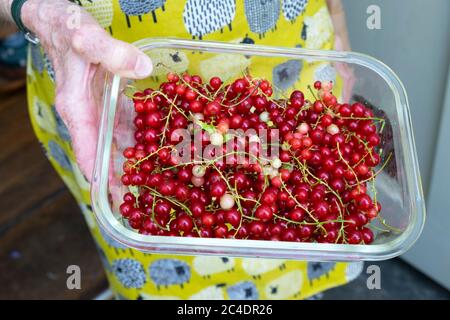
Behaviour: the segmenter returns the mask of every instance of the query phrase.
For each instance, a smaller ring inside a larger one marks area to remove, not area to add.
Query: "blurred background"
[[[328,299],[450,299],[450,201],[448,183],[450,179],[450,149],[447,144],[450,137],[450,55],[450,1],[444,0],[423,1],[417,0],[343,0],[352,47],[354,51],[369,54],[384,62],[396,72],[403,82],[408,93],[424,190],[427,202],[428,219],[422,236],[410,251],[402,257],[376,264],[381,267],[381,290],[368,290],[366,284],[368,275],[364,273],[349,285],[327,291],[316,298]],[[90,299],[108,297],[107,284],[96,249],[75,201],[51,167],[33,133],[28,116],[25,85],[25,40],[12,29],[4,28],[0,31],[0,199],[0,299],[30,298],[35,299]],[[81,290],[68,290],[66,286],[66,267],[72,264],[78,264],[82,271],[83,285]],[[380,28],[371,29],[366,25],[374,5],[380,10]]]

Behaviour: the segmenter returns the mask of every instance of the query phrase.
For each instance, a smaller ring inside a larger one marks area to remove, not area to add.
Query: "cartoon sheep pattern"
[[[186,30],[193,36],[200,38],[205,35],[221,29],[229,25],[231,29],[231,23],[235,17],[236,9],[236,5],[235,0],[188,0],[185,5],[183,13],[183,19]]]
[[[32,106],[33,110],[33,114],[35,114],[35,120],[39,127],[51,134],[55,135],[57,132],[55,119],[52,114],[48,105],[37,97],[35,97],[33,101],[33,105]]]
[[[272,72],[273,83],[275,87],[284,91],[292,86],[299,80],[300,74],[303,64],[301,60],[289,60],[276,66],[275,66]]]
[[[99,253],[100,259],[105,269],[109,272],[113,272],[113,271],[109,262],[104,251],[101,247],[96,244],[97,249]]]
[[[50,158],[54,159],[61,167],[67,170],[71,170],[72,169],[70,161],[67,155],[63,149],[59,144],[52,140],[51,139],[48,143],[48,151],[50,155]]]
[[[114,248],[121,249],[126,249],[127,247],[123,245],[119,242],[112,238],[100,227],[99,226],[99,230],[101,234],[104,241],[110,246]]]
[[[314,73],[314,80],[323,82],[324,81],[330,81],[335,82],[337,73],[335,68],[330,64],[328,62],[317,67]]]
[[[33,66],[41,75],[45,67],[44,64],[41,52],[41,48],[39,45],[31,44],[30,42],[30,50],[32,66]]]
[[[261,34],[265,33],[271,29],[274,29],[279,18],[280,14],[280,0],[245,0],[244,6],[246,18],[249,25],[250,30],[255,33]]]
[[[97,226],[94,215],[91,205],[83,203],[82,202],[79,206],[87,224],[90,229],[93,229]],[[75,190],[73,194],[76,194],[76,187],[80,188],[81,184],[80,179],[76,176],[81,175],[79,168],[77,165],[73,166],[72,167],[72,172],[76,179],[76,182],[67,182],[69,180],[66,180],[66,185],[72,190]],[[80,195],[75,197],[82,198],[81,193]],[[89,185],[86,180],[85,184]],[[75,185],[70,185],[73,183]]]
[[[189,265],[182,261],[177,259],[163,259],[154,261],[150,266],[149,269],[150,278],[157,287],[161,286],[178,285],[182,286],[190,280],[191,276],[191,269]]]
[[[361,261],[359,262],[350,262],[346,267],[345,272],[347,281],[352,281],[358,277],[361,273],[363,270],[364,264],[365,263]]]
[[[53,68],[53,66],[48,56],[44,52],[43,56],[43,60],[45,68],[46,69],[49,76],[52,81],[55,82],[55,72]]]
[[[231,25],[236,13],[236,0],[188,0],[185,5],[183,13],[183,18],[186,30],[194,37],[202,38],[205,35],[221,29],[228,25],[231,30]],[[263,35],[268,31],[275,28],[280,16],[280,10],[287,21],[293,21],[305,11],[308,0],[283,0],[280,7],[280,0],[245,0],[244,5],[246,18],[251,31]]]
[[[190,300],[223,300],[225,299],[223,291],[220,285],[214,285],[203,289],[189,297]]]
[[[142,288],[146,282],[146,275],[143,267],[141,263],[136,260],[132,259],[116,259],[118,260],[113,260],[111,268],[112,268],[113,272],[117,278],[125,288]]]
[[[220,257],[216,257],[198,256],[193,259],[193,263],[192,265],[194,270],[201,276],[207,278],[211,277],[211,275],[215,274],[234,270],[235,262],[234,258]]]
[[[311,282],[313,282],[313,280],[318,279],[324,275],[328,276],[331,271],[333,270],[336,265],[336,263],[332,262],[309,262],[307,266],[307,274],[310,281]]]
[[[246,273],[255,278],[261,278],[262,275],[273,270],[278,269],[283,270],[285,267],[285,260],[269,259],[264,259],[264,260],[256,258],[243,258],[242,261],[242,267]]]
[[[289,21],[294,21],[299,15],[303,13],[305,9],[308,2],[308,0],[283,0],[282,3],[282,11],[285,18]]]
[[[51,108],[52,110],[55,118],[56,124],[56,128],[59,136],[64,140],[69,142],[71,139],[67,126],[66,126],[58,112],[57,112],[55,107],[53,104]]]
[[[174,72],[181,73],[187,70],[189,66],[189,60],[185,52],[177,50],[169,49],[156,49],[149,53],[149,57],[153,60],[154,69],[152,75],[157,77],[160,76],[165,76],[167,73],[167,67]]]
[[[110,27],[112,23],[113,17],[113,4],[112,0],[79,0],[79,2],[96,20],[99,24],[101,26],[104,28]]]
[[[244,56],[240,55],[224,54],[216,54],[211,58],[202,60],[200,63],[200,72],[203,78],[209,79],[214,76],[219,76],[224,82],[231,78],[241,75],[242,71],[246,69],[250,65],[251,61]]]
[[[121,9],[123,13],[130,16],[134,16],[143,15],[155,10],[164,6],[166,0],[119,0],[119,4]]]
[[[179,285],[183,288],[183,284],[188,283],[191,277],[191,267],[183,261],[176,259],[161,259],[153,262],[148,269],[150,278],[157,287],[173,285]],[[189,299],[224,299],[225,290],[229,298],[235,300],[255,300],[260,298],[260,292],[253,281],[241,281],[231,285],[224,283],[214,285],[204,288],[192,295]],[[126,288],[141,288],[146,284],[147,278],[145,271],[141,263],[133,259],[117,259],[112,261],[110,267],[103,252],[103,261],[108,268]],[[265,298],[270,299],[285,299],[291,297],[298,297],[301,293],[304,277],[302,270],[295,270],[284,273],[279,277],[269,282],[264,288]],[[230,265],[234,265],[234,261],[230,262],[229,258],[203,257],[197,257],[196,271],[201,275],[217,273],[230,270]],[[263,260],[248,258],[243,260],[242,266],[245,272],[250,275],[260,275],[275,269],[284,270],[285,261],[273,260]],[[323,276],[327,276],[337,265],[333,262],[309,262],[307,266],[307,276],[310,282]],[[351,281],[359,275],[362,269],[362,263],[348,264],[346,271],[347,280]],[[205,264],[207,261],[212,262],[213,268],[201,266],[199,270],[199,263]],[[152,299],[161,298],[158,296],[144,296],[143,299]],[[177,298],[168,295],[166,298]]]
[[[304,20],[304,25],[301,36],[305,42],[305,48],[312,49],[319,49],[332,37],[333,31],[333,27],[332,22],[326,7],[324,7],[319,10],[312,16],[306,16]]]
[[[307,32],[308,26],[307,24],[303,24],[303,26],[301,32],[301,39],[305,41],[306,41],[307,37]]]
[[[256,300],[259,298],[259,294],[255,284],[253,282],[247,281],[237,282],[236,284],[231,286],[226,289],[228,295],[230,299],[235,300]]]
[[[303,273],[299,270],[294,270],[283,275],[267,284],[265,288],[266,299],[285,299],[291,297],[295,297],[299,296],[300,292],[303,282]]]

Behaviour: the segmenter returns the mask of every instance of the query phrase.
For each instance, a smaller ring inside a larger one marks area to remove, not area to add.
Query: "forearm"
[[[335,35],[339,37],[342,42],[343,50],[349,51],[351,50],[346,21],[345,12],[341,0],[327,0],[327,5],[333,25],[335,33]]]
[[[2,24],[10,22],[8,23],[10,23],[13,21],[11,15],[11,4],[13,0],[0,0],[0,20]]]
[[[25,27],[34,33],[46,32],[49,25],[58,26],[58,29],[65,25],[58,20],[63,20],[68,10],[58,10],[66,7],[70,2],[63,0],[27,0],[23,5],[21,9],[21,19]],[[7,24],[11,25],[15,25],[14,21],[11,15],[11,5],[14,0],[0,0],[0,27]],[[64,15],[60,15],[63,11]]]
[[[33,32],[37,31],[35,26],[43,23],[39,20],[44,20],[48,21],[52,16],[52,9],[48,10],[51,5],[55,4],[54,8],[66,0],[27,0],[23,5],[21,9],[21,19],[25,27]],[[11,7],[13,0],[0,0],[0,26],[7,24],[11,25],[15,25],[14,21],[11,14]],[[45,10],[38,10],[45,6]]]

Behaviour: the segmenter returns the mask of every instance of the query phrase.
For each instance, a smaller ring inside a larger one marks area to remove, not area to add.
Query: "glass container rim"
[[[398,77],[391,69],[379,60],[361,53],[326,50],[316,50],[301,48],[291,48],[180,39],[172,38],[146,38],[133,43],[139,50],[146,51],[159,48],[178,49],[219,53],[243,54],[251,56],[263,56],[321,60],[356,64],[370,69],[378,74],[388,85],[394,96],[402,139],[409,145],[403,146],[405,165],[409,170],[406,176],[406,187],[410,195],[416,195],[410,204],[411,219],[407,227],[400,236],[386,243],[381,244],[359,245],[311,243],[230,239],[215,239],[191,238],[142,235],[123,226],[113,214],[108,199],[109,159],[113,133],[113,122],[119,94],[119,88],[122,78],[117,75],[108,75],[105,82],[104,106],[100,126],[96,160],[91,190],[92,203],[97,221],[107,234],[124,245],[144,251],[158,251],[176,254],[204,254],[277,258],[309,259],[350,261],[355,260],[384,260],[400,255],[412,246],[422,231],[425,219],[425,207],[407,97],[405,89]],[[108,91],[112,96],[107,96]]]

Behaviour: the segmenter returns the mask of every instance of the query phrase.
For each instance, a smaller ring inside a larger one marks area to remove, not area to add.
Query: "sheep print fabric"
[[[30,44],[27,75],[29,109],[33,127],[50,161],[79,204],[97,246],[112,291],[118,299],[305,299],[329,288],[345,284],[358,276],[363,268],[362,263],[316,262],[204,256],[177,256],[145,253],[125,247],[107,236],[97,225],[90,202],[89,184],[82,175],[75,161],[70,136],[54,105],[55,93],[55,77],[51,63],[41,47]],[[240,43],[319,49],[332,49],[334,39],[332,23],[324,0],[123,0],[78,0],[73,2],[83,7],[94,16],[101,26],[116,38],[130,43],[148,37],[172,37]],[[339,80],[335,69],[328,63],[309,63],[292,60],[270,66],[271,81],[279,88],[292,90],[298,82],[311,83],[316,80],[334,80],[339,91]],[[238,76],[239,61],[220,60],[198,62],[201,77],[208,77],[213,74],[225,77]],[[194,66],[199,55],[182,57],[169,52],[163,59],[183,62],[186,58]]]

